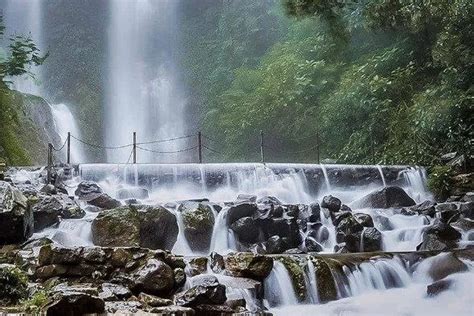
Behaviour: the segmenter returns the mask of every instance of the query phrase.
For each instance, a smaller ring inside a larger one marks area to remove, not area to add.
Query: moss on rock
[[[307,289],[305,279],[305,271],[304,273],[305,260],[301,257],[296,257],[282,256],[277,258],[277,260],[284,264],[289,273],[290,277],[292,281],[294,290],[300,302],[307,300]]]

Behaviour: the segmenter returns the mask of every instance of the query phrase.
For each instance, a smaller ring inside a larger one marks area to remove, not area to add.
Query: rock
[[[369,214],[361,213],[355,213],[354,216],[356,219],[362,226],[367,227],[374,227],[374,223],[372,218]]]
[[[128,300],[130,301],[109,301],[105,303],[105,307],[107,314],[122,315],[139,314],[139,312],[142,308],[143,307],[141,302],[132,300]]]
[[[96,217],[92,223],[92,239],[94,244],[105,247],[131,247],[138,246],[153,249],[160,249],[171,250],[177,239],[178,231],[178,227],[176,217],[169,211],[161,207],[149,207],[144,206],[138,209],[132,206],[128,206],[102,212]]]
[[[375,191],[352,203],[352,207],[357,208],[384,208],[401,207],[405,207],[412,206],[416,204],[414,200],[410,197],[408,195],[402,188],[394,186],[389,186],[379,190]]]
[[[474,192],[468,192],[462,197],[461,201],[463,202],[470,203],[474,203]]]
[[[54,185],[50,184],[46,184],[40,189],[40,193],[41,192],[47,195],[56,195],[58,193],[56,187]]]
[[[415,206],[411,207],[411,211],[421,215],[425,215],[427,216],[434,217],[436,212],[436,203],[428,200],[422,203]],[[401,213],[404,215],[412,215],[410,214],[405,214]]]
[[[379,228],[383,231],[390,231],[394,229],[394,227],[391,222],[389,218],[389,217],[384,216],[380,215],[376,217],[375,216],[375,221],[378,225]]]
[[[337,212],[340,210],[342,202],[337,198],[330,195],[323,197],[323,199],[321,205],[321,207],[328,209],[331,212]]]
[[[210,206],[202,203],[187,202],[179,205],[178,211],[181,212],[184,226],[184,233],[192,250],[202,251],[206,252],[209,250],[215,219],[212,210]]]
[[[456,230],[452,226],[437,219],[432,225],[428,227],[424,230],[423,239],[422,243],[417,246],[417,250],[437,250],[441,251],[456,248],[457,242],[461,237],[461,233]]]
[[[309,206],[310,211],[310,215],[308,219],[309,221],[310,222],[314,222],[312,223],[318,222],[321,220],[321,216],[320,211],[321,211],[320,206],[318,203],[311,203]]]
[[[427,286],[427,295],[430,296],[435,296],[441,293],[450,289],[454,282],[451,280],[444,279],[435,282]]]
[[[224,257],[221,255],[215,252],[212,252],[210,255],[210,266],[212,270],[214,273],[218,273],[222,272],[225,268],[225,266]]]
[[[93,199],[97,197],[104,192],[102,190],[96,183],[89,181],[82,181],[77,187],[75,191],[75,194],[79,199],[88,201]]]
[[[33,233],[34,227],[33,214],[28,204],[26,197],[17,189],[8,183],[0,180],[0,223],[1,227],[0,240],[0,245],[5,244],[11,244],[25,242]]]
[[[24,272],[14,265],[6,264],[0,264],[0,306],[4,306],[16,304],[21,300],[26,298],[28,295],[28,277]]]
[[[253,243],[257,242],[259,237],[260,231],[257,222],[254,218],[250,217],[242,217],[234,222],[230,227],[236,234],[239,240],[239,241],[247,243]]]
[[[43,280],[49,279],[54,277],[63,276],[67,274],[67,266],[58,264],[50,264],[52,265],[48,265],[42,266],[36,269],[35,274],[36,277]]]
[[[132,294],[128,288],[118,284],[108,283],[103,283],[101,286],[102,291],[99,293],[99,297],[105,301],[114,301],[123,300],[127,299],[132,296]]]
[[[215,316],[235,315],[238,312],[231,307],[226,305],[218,305],[202,304],[195,307],[194,308],[196,312],[198,315]]]
[[[265,242],[266,250],[266,252],[270,254],[279,254],[283,253],[286,249],[288,249],[287,245],[283,239],[279,236],[276,235],[271,237]]]
[[[285,217],[281,218],[274,218],[268,219],[262,222],[261,223],[262,230],[265,238],[269,238],[276,235],[282,238],[286,238],[288,248],[297,247],[302,242],[302,238],[300,234],[299,229],[298,223],[296,218],[290,218]]]
[[[425,233],[428,234],[435,234],[444,240],[459,240],[461,237],[461,233],[459,232],[450,225],[446,223],[439,220],[435,220],[435,222],[430,226],[425,229]]]
[[[193,276],[203,274],[207,271],[207,267],[208,259],[207,257],[196,257],[198,258],[193,258],[189,260],[188,265],[188,270],[190,275]]]
[[[174,286],[174,277],[173,270],[170,266],[163,262],[156,259],[148,259],[147,264],[135,273],[134,288],[136,291],[143,292],[154,295],[169,295]]]
[[[419,251],[443,251],[456,248],[457,244],[456,242],[443,240],[438,237],[437,235],[431,234],[425,234],[423,237],[423,241],[417,246],[416,250]]]
[[[186,274],[183,268],[175,268],[173,271],[174,274],[175,286],[179,288],[180,287],[184,285],[186,281]]]
[[[121,203],[117,200],[114,199],[108,195],[104,193],[103,193],[92,199],[87,201],[89,204],[106,210],[111,209],[117,208],[121,206]]]
[[[149,194],[147,189],[143,188],[135,187],[131,188],[123,188],[118,190],[116,194],[116,197],[121,200],[134,199],[147,199],[149,198]]]
[[[38,255],[38,262],[40,266],[51,264],[78,264],[81,260],[82,252],[82,248],[70,248],[49,244],[51,245],[46,245],[41,248]]]
[[[257,201],[258,204],[267,204],[280,205],[282,204],[280,200],[273,196],[266,196],[259,198]]]
[[[369,228],[364,229],[361,236],[361,247],[360,251],[363,252],[373,252],[382,250],[382,235],[380,231],[373,227],[369,227]]]
[[[457,221],[450,223],[451,226],[462,231],[466,232],[472,230],[474,230],[474,221],[469,219],[463,218],[459,218]]]
[[[168,306],[173,305],[173,301],[169,299],[162,298],[155,296],[143,293],[140,293],[138,297],[139,301],[146,305],[150,307],[155,307]]]
[[[468,269],[467,265],[457,258],[454,254],[450,253],[442,253],[432,258],[432,263],[429,267],[428,271],[428,275],[434,280],[432,281],[437,281],[443,279],[449,275],[460,272],[467,271]]]
[[[83,254],[82,255],[85,261],[93,263],[98,263],[100,264],[105,262],[107,258],[107,256],[105,252],[102,248],[96,247],[92,247],[88,248],[84,248]]]
[[[155,313],[160,315],[173,316],[191,316],[195,315],[195,311],[191,308],[180,306],[173,306],[175,305],[171,306],[156,307],[150,310],[151,313]]]
[[[244,194],[239,194],[237,197],[237,201],[242,202],[246,202],[255,203],[257,201],[257,197],[256,195]]]
[[[74,292],[88,294],[94,296],[98,296],[99,293],[97,287],[90,283],[85,283],[69,284],[66,282],[55,285],[51,290],[52,293],[67,293]]]
[[[336,224],[336,232],[340,232],[344,234],[344,235],[348,235],[360,232],[365,228],[361,225],[351,213],[349,213],[349,216],[346,216]]]
[[[463,217],[467,218],[471,220],[474,220],[474,202],[468,202],[466,203],[461,203],[459,206],[459,211]]]
[[[199,284],[194,286],[190,289],[176,295],[175,299],[175,303],[179,306],[184,306],[191,307],[203,304],[218,305],[225,303],[226,299],[226,291],[225,286],[219,283],[216,277],[212,276],[206,278]]]
[[[330,267],[323,259],[319,258],[311,258],[315,268],[316,281],[318,293],[321,303],[324,303],[329,301],[336,300],[338,297],[336,285]]]
[[[305,242],[306,251],[309,252],[319,252],[323,251],[323,248],[314,238],[310,237],[306,237]]]
[[[252,203],[241,203],[236,205],[229,208],[227,212],[227,225],[229,226],[233,223],[239,219],[243,217],[250,217],[254,216],[258,209],[256,204]]]
[[[270,273],[273,267],[273,260],[271,257],[246,253],[239,253],[235,254],[229,255],[224,258],[225,262],[226,270],[233,276],[242,277],[246,277],[258,280],[262,280],[267,277]]]
[[[445,223],[449,223],[455,221],[459,218],[460,214],[458,211],[457,206],[455,203],[440,203],[442,204],[437,204],[435,208],[437,213],[438,213],[441,220]]]
[[[59,200],[52,196],[45,196],[32,206],[33,215],[34,219],[34,228],[35,232],[42,230],[45,228],[53,225],[59,223],[59,216],[63,209],[63,205],[59,201]]]
[[[88,294],[77,292],[66,292],[60,293],[54,296],[53,301],[46,305],[44,309],[46,311],[46,315],[51,316],[73,315],[96,314],[100,314],[105,312],[105,304],[103,300],[97,297]]]

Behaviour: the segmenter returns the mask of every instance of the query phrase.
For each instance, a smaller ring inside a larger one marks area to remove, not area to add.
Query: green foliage
[[[49,303],[49,299],[48,292],[45,290],[37,290],[32,296],[25,300],[21,301],[21,304],[25,312],[30,315],[41,315],[41,312],[44,307]]]
[[[16,304],[20,300],[27,296],[27,287],[28,279],[25,273],[17,267],[13,265],[3,264],[0,267],[0,305],[9,305]]]
[[[449,166],[434,166],[430,173],[430,177],[428,182],[428,186],[431,192],[433,192],[438,199],[444,200],[448,197],[451,190],[452,182],[452,178],[454,174],[453,169]]]

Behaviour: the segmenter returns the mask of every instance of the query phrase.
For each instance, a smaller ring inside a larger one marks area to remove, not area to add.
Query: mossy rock
[[[338,297],[337,289],[331,269],[327,262],[323,259],[313,257],[308,260],[312,260],[315,268],[316,274],[316,279],[318,294],[321,302],[324,303],[329,301],[336,300]]]
[[[293,288],[300,302],[307,300],[307,288],[305,280],[305,273],[304,268],[306,264],[306,260],[304,258],[295,256],[296,257],[284,256],[275,258],[285,266],[288,271],[293,284]]]
[[[210,206],[202,203],[187,202],[180,205],[179,210],[182,215],[184,227],[185,228],[184,232],[185,236],[193,250],[201,251],[205,252],[209,250],[215,220],[214,215]]]
[[[28,278],[25,272],[18,268],[17,266],[9,264],[0,264],[0,306],[5,306],[17,304],[20,300],[25,299],[28,295]]]

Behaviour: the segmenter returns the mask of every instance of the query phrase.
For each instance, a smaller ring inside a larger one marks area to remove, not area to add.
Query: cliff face
[[[43,99],[37,96],[21,93],[17,91],[11,90],[3,86],[0,89],[0,159],[5,161],[8,165],[24,165],[45,164],[47,160],[47,144],[50,142],[56,145],[60,143],[60,139],[55,130],[53,118],[49,104]]]

